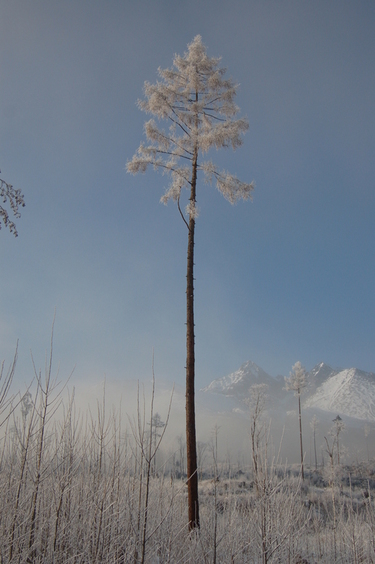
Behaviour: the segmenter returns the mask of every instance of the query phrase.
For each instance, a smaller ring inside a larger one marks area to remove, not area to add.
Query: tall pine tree
[[[187,270],[187,326],[186,347],[187,351],[186,370],[186,429],[189,525],[191,529],[199,526],[198,482],[195,413],[195,348],[194,325],[194,246],[195,224],[197,216],[196,193],[198,173],[203,173],[205,182],[210,184],[215,181],[217,188],[232,205],[240,199],[249,199],[255,184],[241,182],[238,178],[217,168],[211,160],[202,161],[202,156],[212,148],[238,148],[242,143],[242,136],[248,128],[247,119],[234,119],[239,110],[234,102],[237,85],[230,79],[224,79],[225,69],[219,67],[220,58],[209,58],[199,34],[188,47],[184,56],[175,56],[172,69],[158,69],[160,80],[156,84],[144,83],[145,99],[137,102],[140,109],[156,117],[158,121],[151,119],[145,123],[146,144],[142,143],[131,161],[127,163],[127,171],[131,173],[145,172],[149,165],[171,176],[171,182],[161,201],[166,204],[171,198],[175,202],[188,231]],[[181,192],[184,187],[190,191],[189,201],[184,211],[180,207]],[[170,128],[164,130],[160,125],[161,120],[166,120]]]

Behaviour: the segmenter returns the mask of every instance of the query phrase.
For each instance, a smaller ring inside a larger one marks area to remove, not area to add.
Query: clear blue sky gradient
[[[287,374],[298,359],[309,369],[318,362],[375,372],[375,268],[374,264],[375,218],[375,2],[356,0],[304,1],[192,0],[188,2],[96,0],[0,0],[0,165],[2,177],[24,191],[26,206],[18,223],[18,240],[3,228],[0,232],[0,358],[9,363],[19,338],[18,380],[25,383],[32,377],[31,349],[37,366],[43,367],[55,307],[55,357],[64,378],[75,367],[74,380],[149,378],[154,347],[156,377],[183,384],[185,360],[185,281],[187,232],[174,205],[159,204],[167,179],[152,171],[133,177],[124,170],[143,137],[143,125],[147,117],[135,107],[145,80],[155,82],[158,67],[170,67],[175,53],[183,54],[194,35],[201,34],[210,56],[221,56],[229,75],[240,84],[237,101],[250,126],[242,148],[215,153],[215,161],[245,181],[256,181],[253,201],[232,206],[212,187],[198,183],[199,216],[196,237],[196,356],[198,388],[236,369],[249,358],[272,375]]]

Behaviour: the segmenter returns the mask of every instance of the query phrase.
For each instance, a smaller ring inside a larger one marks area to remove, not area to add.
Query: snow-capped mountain
[[[338,372],[332,371],[331,375],[317,387],[316,391],[302,402],[305,408],[318,408],[322,410],[337,413],[362,420],[375,421],[375,374],[371,373],[367,373],[355,368],[341,370]]]
[[[251,385],[256,384],[264,383],[272,387],[275,383],[275,379],[269,375],[252,361],[247,361],[236,371],[228,375],[213,381],[206,387],[202,391],[222,394],[228,396],[233,396],[239,398],[245,398],[249,396],[249,389]]]
[[[308,385],[303,392],[302,399],[303,408],[322,411],[359,420],[375,421],[375,374],[365,372],[355,368],[335,370],[323,362],[316,365],[308,374],[307,379]],[[284,390],[284,378],[280,376],[274,379],[252,361],[247,361],[238,370],[228,375],[213,381],[205,388],[201,392],[205,394],[218,394],[232,400],[228,405],[228,410],[233,410],[233,402],[237,401],[239,406],[250,396],[249,388],[255,384],[264,383],[268,385],[272,408],[287,412],[294,404],[293,394]]]

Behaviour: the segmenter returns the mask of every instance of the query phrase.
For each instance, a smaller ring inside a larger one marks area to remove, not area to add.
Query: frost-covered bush
[[[374,562],[375,517],[373,494],[370,480],[365,481],[365,474],[372,475],[371,464],[361,470],[361,480],[357,482],[354,468],[341,467],[340,481],[325,488],[316,477],[321,472],[307,473],[303,488],[300,477],[286,468],[262,461],[255,488],[251,469],[245,466],[239,476],[231,477],[220,464],[215,450],[215,467],[207,456],[204,474],[211,477],[200,482],[201,526],[198,532],[189,532],[186,502],[187,490],[186,479],[177,479],[168,460],[164,466],[147,464],[150,441],[146,414],[144,432],[136,437],[124,427],[120,413],[106,412],[104,403],[99,405],[97,415],[85,417],[76,413],[73,397],[54,415],[60,392],[51,384],[39,381],[39,390],[27,399],[27,409],[21,404],[9,420],[0,444],[0,563],[153,563],[251,563],[280,562],[294,564],[298,562]]]

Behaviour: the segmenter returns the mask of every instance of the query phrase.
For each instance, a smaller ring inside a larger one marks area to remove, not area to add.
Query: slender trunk
[[[317,461],[317,457],[316,442],[316,432],[315,428],[313,432],[314,446],[315,463],[315,470],[317,470],[317,465],[318,465]]]
[[[189,529],[199,528],[198,482],[196,440],[195,409],[195,346],[194,323],[194,245],[195,219],[193,214],[190,214],[189,223],[188,241],[187,262],[187,288],[186,292],[187,300],[187,336],[186,345],[187,349],[186,372],[186,434],[187,456],[188,509]],[[192,176],[190,201],[194,205],[196,198],[197,162],[198,151],[196,147],[194,154],[192,169]]]
[[[301,410],[301,403],[300,394],[298,395],[299,413],[299,419],[300,439],[300,444],[301,464],[301,475],[303,481],[304,479],[304,473],[303,454],[302,435],[302,429]]]
[[[153,453],[155,456],[156,452],[156,446],[154,454],[152,450],[153,432],[153,411],[155,388],[155,383],[154,370],[153,372],[153,384],[151,400],[150,427],[150,432],[148,448],[148,454],[145,458],[146,462],[146,487],[144,507],[144,516],[142,536],[142,545],[141,564],[144,564],[145,560],[146,539],[148,518],[149,502],[150,478],[152,465]]]

